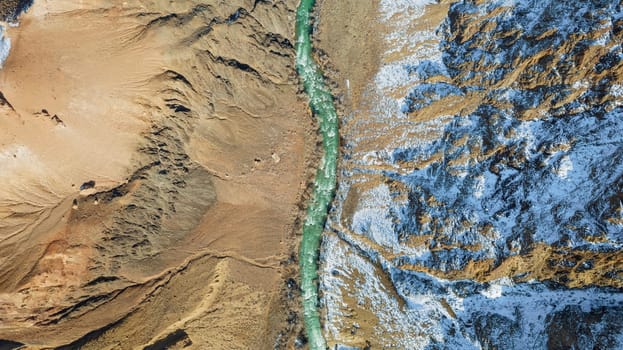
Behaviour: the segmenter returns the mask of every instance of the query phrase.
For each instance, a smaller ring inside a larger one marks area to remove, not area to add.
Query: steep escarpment
[[[136,0],[120,6],[96,1],[35,2],[18,26],[7,30],[12,49],[0,74],[0,141],[1,183],[0,198],[0,339],[42,348],[153,348],[172,347],[219,348],[269,348],[292,345],[291,332],[297,331],[297,310],[285,310],[284,297],[296,301],[295,283],[285,283],[296,268],[294,224],[300,213],[299,203],[310,174],[308,163],[316,143],[304,101],[299,96],[295,73],[292,20],[296,1],[237,1],[221,2],[179,1],[168,3]]]
[[[382,40],[385,50],[376,74],[359,93],[369,98],[353,105],[341,129],[345,142],[338,199],[323,251],[324,265],[323,285],[326,327],[329,343],[400,348],[553,348],[620,347],[623,337],[616,318],[621,316],[621,192],[621,100],[622,64],[621,43],[622,5],[607,1],[414,1],[396,2],[380,1],[378,17],[385,34]],[[326,45],[329,57],[339,44]]]

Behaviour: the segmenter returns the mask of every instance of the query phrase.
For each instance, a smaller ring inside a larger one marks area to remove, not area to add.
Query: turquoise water
[[[300,249],[301,286],[303,299],[304,321],[310,349],[314,350],[319,349],[325,350],[327,346],[322,334],[318,309],[318,266],[317,262],[320,242],[330,203],[334,195],[336,184],[336,168],[338,149],[338,119],[332,95],[324,83],[322,72],[312,58],[312,54],[310,14],[314,6],[315,0],[302,0],[297,10],[296,29],[297,44],[296,67],[309,99],[310,108],[318,119],[322,136],[323,154],[315,179],[313,194],[308,206],[307,216],[303,228],[303,237]]]

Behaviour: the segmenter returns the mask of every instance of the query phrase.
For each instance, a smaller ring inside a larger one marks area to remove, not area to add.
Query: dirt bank
[[[363,95],[367,86],[371,82],[379,67],[383,50],[383,25],[376,20],[378,13],[378,0],[372,1],[364,6],[359,2],[353,0],[339,1],[333,1],[319,0],[317,7],[317,13],[318,25],[314,45],[317,50],[318,59],[322,63],[326,74],[333,82],[334,91],[344,115],[349,115],[356,109],[361,109],[365,104],[366,97]]]

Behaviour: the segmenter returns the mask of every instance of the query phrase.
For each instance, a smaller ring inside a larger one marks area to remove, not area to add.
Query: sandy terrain
[[[327,78],[333,80],[334,94],[340,103],[338,107],[343,109],[343,114],[351,114],[355,109],[359,109],[366,104],[365,90],[379,68],[383,46],[382,36],[384,31],[382,24],[375,20],[378,15],[378,0],[371,1],[368,5],[362,7],[361,2],[352,0],[340,1],[334,1],[320,0],[318,4],[318,30],[315,36],[315,46],[319,55],[318,60],[323,64]]]
[[[27,344],[29,348],[112,349],[183,347],[202,349],[272,349],[276,343],[289,348],[301,327],[296,324],[296,310],[285,309],[296,304],[296,283],[285,281],[296,272],[296,233],[301,201],[310,177],[317,137],[304,100],[300,97],[293,65],[293,14],[297,1],[157,1],[39,0],[8,33],[13,45],[0,77],[0,167],[0,339]]]

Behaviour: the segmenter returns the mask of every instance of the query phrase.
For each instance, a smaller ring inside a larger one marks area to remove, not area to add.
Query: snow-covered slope
[[[11,43],[10,38],[4,36],[5,29],[1,24],[0,26],[0,69],[1,69],[5,61],[8,57],[11,45]]]
[[[442,3],[407,1],[381,1],[382,20],[393,30],[386,37],[388,50],[369,93],[376,106],[372,113],[356,114],[348,118],[342,133],[346,141],[340,188],[324,245],[323,284],[326,332],[334,342],[362,346],[366,342],[391,348],[506,349],[525,348],[623,348],[623,332],[618,321],[623,315],[623,161],[623,8],[615,1],[514,0]]]

